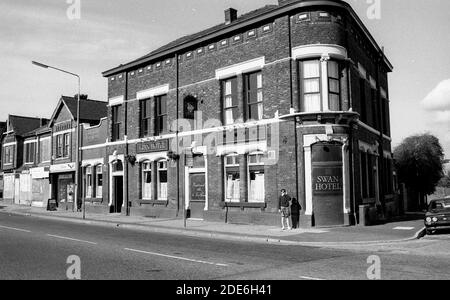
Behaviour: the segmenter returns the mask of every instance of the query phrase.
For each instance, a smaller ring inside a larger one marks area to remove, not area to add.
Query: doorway
[[[203,215],[206,203],[206,177],[205,173],[190,173],[189,176],[189,198],[190,218],[199,219],[203,219],[205,215]]]
[[[338,143],[330,143],[319,143],[312,146],[312,175],[313,207],[314,225],[318,227],[333,226],[341,226],[345,224],[344,216],[343,169],[342,148],[342,144]]]
[[[114,199],[113,204],[111,207],[111,213],[120,213],[122,212],[123,200],[123,177],[121,176],[115,176],[114,178],[113,176],[114,192],[113,197]]]

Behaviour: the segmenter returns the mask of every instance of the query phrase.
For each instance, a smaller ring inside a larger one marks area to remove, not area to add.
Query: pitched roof
[[[80,99],[80,120],[94,121],[98,121],[103,118],[107,117],[107,102],[95,100],[87,99]],[[62,96],[62,101],[66,106],[69,110],[75,121],[77,116],[77,98],[75,97]]]
[[[44,121],[48,121],[47,119],[31,117],[28,117],[11,115],[9,117],[9,123],[11,127],[10,130],[13,131],[17,135],[21,136],[25,134],[42,126],[42,122]]]
[[[41,134],[47,133],[51,133],[51,129],[50,128],[47,123],[47,125],[45,125],[35,129],[28,132],[23,135],[25,137],[30,137],[35,136]]]
[[[191,35],[184,36],[153,51],[148,54],[130,62],[118,66],[103,72],[103,76],[106,77],[135,68],[156,59],[162,59],[166,56],[171,55],[178,51],[196,45],[194,44],[203,43],[211,39],[230,32],[260,21],[288,13],[291,9],[303,8],[314,5],[332,5],[346,9],[361,27],[369,40],[378,51],[382,52],[382,50],[359,17],[349,4],[341,0],[292,0],[290,1],[280,2],[279,5],[269,5],[242,15],[236,20],[229,24],[223,23]],[[389,70],[394,68],[385,55],[382,53],[384,61]]]
[[[165,45],[136,60],[135,61],[152,56],[161,52],[165,51],[182,44],[188,41],[194,40],[200,37],[220,30],[224,28],[229,26],[230,24],[223,23],[218,25],[217,25],[202,31],[193,34],[187,35]],[[261,8],[260,8],[239,16],[237,20],[233,21],[233,25],[258,16],[266,13],[275,9],[279,7],[278,5],[267,5]]]

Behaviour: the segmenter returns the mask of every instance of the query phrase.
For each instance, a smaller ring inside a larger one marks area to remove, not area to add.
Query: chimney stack
[[[233,8],[228,8],[230,9],[225,10],[225,20],[227,25],[230,24],[236,20],[237,20],[237,10]]]

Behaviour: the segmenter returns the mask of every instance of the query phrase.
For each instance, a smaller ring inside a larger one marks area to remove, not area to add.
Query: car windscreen
[[[447,199],[443,200],[439,200],[433,201],[430,203],[429,210],[449,211],[450,211],[450,199]]]

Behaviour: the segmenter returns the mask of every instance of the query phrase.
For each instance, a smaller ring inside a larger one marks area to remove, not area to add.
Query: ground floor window
[[[248,156],[249,182],[249,194],[248,192],[249,197],[248,202],[255,203],[265,203],[265,183],[264,164],[262,160],[263,158],[263,154],[253,154]]]
[[[96,167],[96,190],[95,194],[96,198],[102,198],[103,192],[103,167],[100,165]]]
[[[168,189],[167,191],[168,185],[168,177],[167,160],[157,161],[157,190],[158,200],[167,200],[168,198]]]
[[[148,162],[143,162],[141,167],[142,169],[142,195],[142,199],[147,200],[151,200],[152,198],[152,170],[151,161],[146,161]]]
[[[240,178],[239,161],[239,157],[236,155],[229,155],[224,158],[225,166],[225,202],[240,202]]]
[[[85,198],[102,198],[103,196],[103,169],[102,165],[99,165],[94,167],[92,166],[87,166],[85,169]]]
[[[86,190],[85,197],[88,198],[92,198],[93,194],[93,178],[92,167],[90,166],[88,167],[86,167]]]

